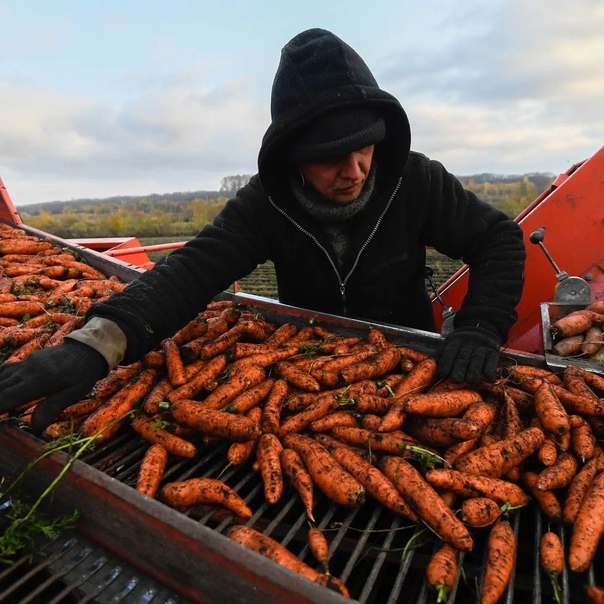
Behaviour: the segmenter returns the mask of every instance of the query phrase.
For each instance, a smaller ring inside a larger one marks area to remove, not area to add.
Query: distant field
[[[277,288],[273,262],[268,262],[263,265],[259,265],[253,273],[239,281],[239,290],[246,293],[277,299]],[[428,265],[433,269],[433,280],[437,288],[463,265],[460,261],[452,260],[432,250],[428,250]],[[186,240],[182,238],[166,237],[157,237],[155,238],[139,238],[142,246]],[[156,261],[161,257],[167,254],[170,250],[150,253],[151,260]]]

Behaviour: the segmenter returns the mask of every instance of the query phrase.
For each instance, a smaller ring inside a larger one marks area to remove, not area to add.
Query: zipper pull
[[[347,314],[346,301],[346,296],[345,291],[346,287],[345,283],[341,283],[340,286],[341,300],[342,298],[343,314],[345,315]]]

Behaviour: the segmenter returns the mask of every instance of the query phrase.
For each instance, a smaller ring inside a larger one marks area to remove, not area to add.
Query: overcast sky
[[[398,97],[410,116],[413,148],[441,161],[453,174],[550,172],[558,175],[604,146],[604,2],[600,0],[309,0],[0,0],[0,177],[16,206],[56,200],[218,189],[223,176],[255,172],[258,148],[269,121],[270,89],[282,46],[298,32],[311,27],[328,28],[354,47],[370,66],[380,86]]]

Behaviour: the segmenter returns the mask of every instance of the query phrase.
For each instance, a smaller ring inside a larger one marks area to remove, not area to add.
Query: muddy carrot
[[[568,487],[564,499],[562,510],[562,520],[568,524],[573,524],[582,501],[598,470],[598,457],[594,456],[584,464],[582,468],[578,471]]]
[[[596,450],[596,439],[591,426],[583,417],[576,415],[571,415],[569,418],[571,426],[571,444],[572,450],[575,454],[583,463],[594,455]]]
[[[594,584],[590,584],[585,587],[585,593],[588,600],[590,604],[604,604],[604,588],[598,586]]]
[[[290,385],[308,392],[318,392],[321,390],[321,386],[317,380],[313,376],[290,363],[286,361],[280,361],[275,368],[277,373],[281,378],[286,380]]]
[[[537,488],[541,490],[554,490],[561,489],[569,485],[576,473],[578,468],[578,460],[573,454],[566,452],[562,452],[557,458],[555,463],[539,472],[539,477],[537,483]]]
[[[329,563],[330,557],[329,544],[323,532],[319,529],[315,527],[310,527],[307,533],[307,538],[309,549],[314,557],[321,566],[326,574],[329,574]]]
[[[341,441],[352,445],[365,447],[373,451],[379,451],[385,453],[400,455],[404,455],[413,446],[418,446],[418,442],[412,437],[399,431],[395,431],[382,433],[364,428],[346,427],[336,427],[331,430],[330,434]],[[429,447],[425,446],[424,449],[429,450]]]
[[[481,430],[480,426],[470,420],[456,417],[445,417],[433,418],[410,415],[404,423],[405,431],[416,439],[432,446],[442,446],[447,447],[457,442],[474,438],[478,438],[481,434]]]
[[[325,445],[335,459],[347,471],[365,488],[366,492],[388,509],[414,522],[418,522],[418,517],[397,490],[393,483],[375,466],[348,446],[342,445]]]
[[[280,459],[280,454],[283,448],[280,440],[276,435],[269,433],[264,433],[258,439],[256,450],[256,457],[264,487],[264,493],[266,501],[270,504],[274,504],[278,502],[281,497],[283,490],[283,477]]]
[[[502,511],[500,504],[487,497],[472,497],[463,501],[461,505],[461,520],[468,526],[474,528],[483,528],[491,525],[501,517]]]
[[[286,418],[282,423],[279,429],[279,434],[283,435],[290,432],[301,432],[313,422],[327,415],[337,407],[337,400],[334,395],[328,394],[317,395],[316,400],[304,409],[297,413]]]
[[[198,315],[173,335],[172,338],[176,345],[180,346],[196,338],[198,338],[206,334],[208,327],[208,321],[200,313]]]
[[[277,379],[274,382],[262,408],[262,416],[260,422],[262,431],[275,434],[279,432],[281,421],[281,415],[284,404],[289,391],[289,387],[287,381],[282,379]]]
[[[0,316],[4,317],[20,319],[26,316],[36,316],[45,312],[44,305],[38,302],[21,300],[22,301],[16,300],[18,301],[0,303]]]
[[[227,405],[222,409],[231,413],[244,413],[257,405],[261,404],[268,395],[275,381],[275,378],[267,378],[267,379],[254,386],[253,386],[236,397]]]
[[[525,471],[521,476],[521,482],[522,482],[547,518],[555,522],[561,521],[562,513],[562,507],[560,502],[556,495],[553,491],[541,490],[537,488],[537,481],[539,477],[537,473],[530,471]]]
[[[442,498],[424,478],[416,468],[401,458],[392,456],[384,456],[380,462],[380,466],[385,475],[389,478],[418,517],[444,541],[462,551],[471,551],[473,540],[466,527],[445,503]]]
[[[356,413],[353,411],[335,411],[324,417],[310,423],[309,427],[312,432],[320,432],[332,430],[334,428],[340,426],[358,427],[358,421]]]
[[[394,347],[390,347],[378,351],[375,355],[364,360],[344,368],[340,370],[340,374],[344,382],[348,384],[367,379],[373,379],[387,374],[396,368],[401,358],[400,350]]]
[[[581,346],[581,353],[584,355],[589,356],[593,355],[600,350],[604,342],[604,333],[601,326],[597,325],[594,325],[585,332],[585,336]]]
[[[266,379],[266,372],[264,367],[253,364],[249,364],[236,369],[232,369],[227,380],[209,394],[204,400],[204,406],[213,409],[222,409],[232,401],[237,396],[249,388],[254,386],[260,383]]]
[[[564,569],[564,564],[565,554],[562,542],[558,534],[549,530],[544,532],[540,540],[539,549],[539,555],[540,565],[542,569],[552,581],[552,586],[557,594],[560,588],[557,583],[559,574],[560,576]]]
[[[157,381],[157,382],[146,396],[143,402],[142,409],[149,417],[160,413],[162,404],[166,402],[168,394],[173,391],[173,387],[167,375]]]
[[[458,565],[458,550],[447,543],[443,543],[438,548],[431,556],[426,567],[426,579],[431,588],[437,591],[437,603],[446,602],[450,593],[454,586],[457,575]]]
[[[145,369],[140,373],[129,383],[125,385],[108,399],[105,403],[90,415],[86,419],[80,428],[81,435],[85,437],[96,435],[96,442],[104,442],[116,434],[128,414],[139,406],[153,386],[157,373],[156,369]]]
[[[574,572],[585,572],[593,560],[602,534],[604,530],[604,473],[598,473],[585,495],[578,511],[572,529],[568,551],[568,566]]]
[[[363,503],[365,499],[365,488],[337,462],[324,446],[307,436],[295,433],[287,433],[282,438],[284,447],[294,449],[301,457],[316,486],[330,499],[336,503],[348,507],[354,507]]]
[[[474,450],[458,458],[455,463],[456,469],[474,474],[497,478],[507,473],[535,452],[541,445],[544,439],[544,434],[542,430],[536,427],[531,427],[524,430],[514,437],[509,439],[505,439]]]
[[[19,362],[25,360],[31,353],[44,347],[46,343],[52,334],[52,330],[41,330],[39,334],[27,342],[14,349],[12,353],[4,360],[5,364]]]
[[[226,355],[218,355],[207,361],[194,362],[187,366],[188,370],[197,363],[198,370],[191,374],[187,370],[187,381],[182,385],[173,389],[166,394],[167,401],[174,402],[180,399],[191,399],[197,396],[203,389],[208,380],[217,378],[226,367],[227,363]],[[234,393],[233,398],[238,395]]]
[[[236,415],[222,411],[209,408],[198,401],[187,399],[181,399],[170,404],[170,412],[173,418],[180,424],[199,430],[209,436],[214,436],[228,439],[234,441],[246,441],[260,437],[260,428],[258,423],[242,415]]]
[[[292,449],[284,448],[280,454],[281,465],[283,473],[289,480],[291,484],[298,493],[303,504],[308,518],[314,523],[313,509],[314,505],[314,488],[312,478],[298,453]]]
[[[564,386],[573,394],[591,399],[597,402],[598,396],[588,384],[586,380],[587,372],[581,371],[576,366],[567,366],[563,372],[563,376]]]
[[[581,354],[585,339],[585,335],[581,334],[566,337],[555,343],[552,347],[552,352],[556,355],[564,357],[569,357]]]
[[[527,505],[529,498],[519,485],[503,479],[484,477],[448,469],[435,469],[427,472],[424,479],[434,487],[450,491],[464,497],[487,497],[502,505],[506,503],[514,507]]]
[[[293,344],[288,344],[275,349],[271,348],[268,352],[253,354],[233,361],[231,367],[234,369],[250,364],[261,365],[259,366],[268,367],[282,361],[291,359],[298,352],[298,347]]]
[[[407,415],[405,409],[405,396],[401,396],[392,400],[390,406],[390,407],[383,416],[378,427],[378,431],[383,432],[389,432],[401,428],[404,424]]]
[[[107,376],[98,381],[94,387],[94,395],[100,399],[106,399],[114,394],[141,372],[143,368],[140,362],[136,362],[131,364],[119,366],[109,372]]]
[[[184,508],[199,504],[212,505],[217,505],[234,513],[238,518],[247,520],[251,518],[252,512],[245,501],[234,490],[221,480],[205,477],[198,477],[168,483],[163,486],[160,492],[162,500],[172,507],[179,508]]]
[[[480,604],[496,604],[504,593],[509,583],[515,563],[517,543],[514,531],[507,520],[499,520],[490,528],[487,544],[486,559],[480,595]]]
[[[131,426],[139,435],[152,444],[160,444],[169,452],[180,457],[191,458],[196,455],[196,447],[190,442],[180,437],[173,434],[161,427],[161,423],[151,417],[141,414],[132,419]]]
[[[264,343],[275,348],[280,346],[287,342],[291,338],[297,333],[298,329],[294,324],[288,323],[284,323],[276,329],[266,339]]]
[[[544,429],[549,432],[556,435],[560,435],[569,431],[570,425],[568,414],[550,383],[543,381],[537,388],[534,393],[534,405],[535,413]]]
[[[96,397],[89,397],[91,398],[86,398],[64,409],[61,413],[61,418],[66,419],[84,418],[85,416],[89,415],[104,404],[105,401]]]
[[[409,396],[405,398],[404,407],[406,413],[410,413],[435,417],[450,417],[462,414],[471,404],[482,400],[481,395],[476,391],[472,389],[461,389],[451,392],[426,393]]]
[[[436,378],[437,365],[436,360],[432,357],[427,357],[422,360],[419,360],[400,383],[393,388],[395,398],[405,395],[418,394],[425,391],[435,382]]]
[[[255,529],[241,525],[235,525],[228,530],[227,535],[232,540],[260,554],[295,573],[312,581],[331,588],[336,588],[344,596],[349,597],[348,590],[336,578],[315,570],[274,539]]]
[[[592,322],[588,315],[579,311],[573,311],[567,315],[553,322],[550,327],[553,338],[558,340],[584,333],[592,324]]]
[[[256,438],[251,440],[231,443],[227,451],[227,458],[230,465],[240,465],[249,459],[256,446],[258,439]],[[247,417],[254,422],[259,423],[262,416],[262,407],[255,407],[246,412]]]
[[[154,498],[158,491],[168,460],[168,451],[160,444],[152,444],[146,451],[142,460],[138,471],[136,484],[135,486],[136,490],[147,496]]]
[[[187,382],[187,376],[183,361],[177,343],[171,338],[166,338],[161,343],[161,348],[164,353],[166,367],[169,379],[172,385],[175,387],[181,386]]]
[[[339,356],[328,361],[320,367],[322,372],[336,373],[344,368],[365,360],[376,354],[377,350],[374,346],[364,348],[357,352]]]

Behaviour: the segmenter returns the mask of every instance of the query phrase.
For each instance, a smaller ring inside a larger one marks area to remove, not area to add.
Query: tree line
[[[50,202],[17,207],[22,219],[27,225],[63,238],[126,237],[192,237],[206,224],[211,223],[230,197],[250,180],[251,174],[227,176],[222,179],[220,191],[181,192],[140,196],[130,196]],[[500,176],[489,174],[459,177],[464,186],[486,201],[514,218],[553,182],[553,175],[536,173],[519,176]]]

